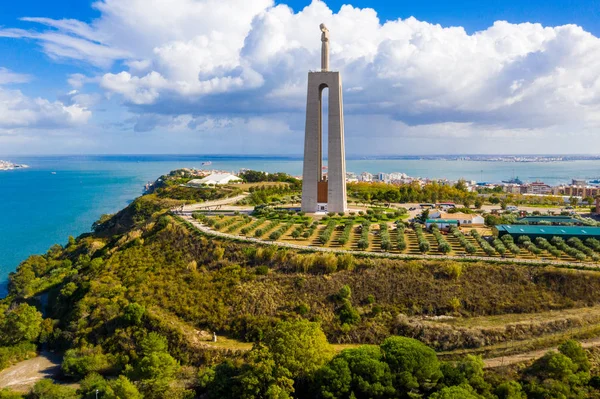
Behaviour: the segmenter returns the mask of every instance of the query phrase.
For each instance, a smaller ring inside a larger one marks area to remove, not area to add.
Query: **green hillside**
[[[46,255],[29,257],[10,277],[9,295],[1,302],[0,339],[0,366],[4,367],[35,355],[36,350],[49,349],[64,353],[60,382],[80,384],[78,389],[44,380],[36,385],[28,398],[93,398],[97,389],[101,398],[284,398],[289,396],[307,398],[543,398],[600,397],[597,356],[567,338],[588,338],[600,335],[600,296],[600,272],[505,264],[440,261],[406,261],[319,253],[304,253],[290,249],[216,239],[205,236],[168,210],[184,202],[235,195],[236,191],[211,188],[189,194],[181,186],[165,184],[115,215],[103,217],[94,227],[94,232],[69,241],[66,246],[53,246]],[[560,352],[553,352],[524,367],[484,370],[482,359],[474,355],[492,356],[561,345]],[[0,398],[14,398],[20,394],[0,393]]]

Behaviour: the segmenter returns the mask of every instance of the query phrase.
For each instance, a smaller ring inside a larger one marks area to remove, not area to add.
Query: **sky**
[[[346,153],[353,155],[475,154],[513,153],[540,154],[600,154],[600,2],[588,0],[517,0],[345,1],[201,0],[24,0],[0,3],[0,155],[61,154],[247,154],[300,155],[303,150],[307,71],[320,68],[320,22],[330,29],[331,69],[342,72],[345,116]]]

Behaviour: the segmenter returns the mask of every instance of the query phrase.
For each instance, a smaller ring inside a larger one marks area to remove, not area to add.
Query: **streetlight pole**
[[[95,392],[96,395],[96,399],[98,399],[98,395],[99,391],[97,388]]]

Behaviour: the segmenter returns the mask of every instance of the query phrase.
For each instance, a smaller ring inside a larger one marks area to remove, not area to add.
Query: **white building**
[[[438,210],[433,210],[429,212],[428,218],[431,219],[440,220],[441,223],[445,220],[456,220],[460,226],[480,226],[484,225],[485,221],[484,217],[478,214],[452,213],[446,213],[442,211]]]
[[[372,182],[373,180],[373,174],[372,174],[368,172],[362,172],[360,176],[360,181],[367,182]]]
[[[222,185],[234,183],[238,183],[242,182],[242,179],[232,174],[226,173],[215,173],[201,179],[194,179],[188,182],[188,186],[216,185]]]

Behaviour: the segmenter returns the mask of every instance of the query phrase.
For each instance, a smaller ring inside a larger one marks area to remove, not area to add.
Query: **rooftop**
[[[495,227],[499,233],[505,232],[515,236],[520,234],[524,235],[550,236],[566,236],[589,237],[600,237],[600,227],[578,226],[551,226],[529,225],[499,225]]]
[[[518,222],[536,223],[543,222],[547,222],[559,224],[574,223],[581,223],[581,221],[577,219],[573,218],[569,216],[527,216],[522,218],[518,219]]]
[[[426,223],[435,224],[458,224],[458,220],[444,219],[428,219],[427,218]]]

